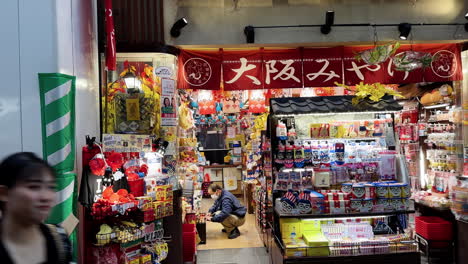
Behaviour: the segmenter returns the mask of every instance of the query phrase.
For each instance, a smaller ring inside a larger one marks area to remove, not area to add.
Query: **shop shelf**
[[[275,213],[281,218],[339,218],[360,217],[385,216],[391,215],[404,214],[411,214],[416,212],[414,210],[396,211],[375,212],[357,213],[334,214],[305,214],[297,215],[289,214],[285,214],[278,212],[275,208]]]
[[[279,247],[282,253],[284,259],[295,260],[323,260],[327,259],[329,261],[337,260],[344,257],[359,257],[382,256],[386,256],[390,257],[395,255],[415,253],[419,255],[418,248],[418,244],[415,240],[395,242],[387,241],[358,242],[354,243],[349,241],[343,244],[333,245],[331,241],[329,246],[303,247],[286,247],[282,240],[276,236],[274,236],[274,240]],[[329,252],[325,255],[317,255],[317,251]]]

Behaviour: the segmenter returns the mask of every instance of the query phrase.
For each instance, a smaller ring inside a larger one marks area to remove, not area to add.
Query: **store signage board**
[[[151,142],[152,143],[151,139],[149,135],[142,135],[120,134],[103,134],[103,139],[102,143],[104,152],[109,152],[113,151],[118,152],[152,152]]]
[[[172,69],[168,67],[164,66],[159,66],[161,67],[157,67],[154,71],[155,75],[161,78],[171,78],[173,74]]]
[[[161,82],[162,89],[161,98],[161,112],[162,126],[177,126],[177,106],[175,94],[176,89],[175,86],[175,80],[163,78]]]
[[[344,83],[348,85],[355,85],[361,82],[391,84],[426,82],[440,82],[458,80],[462,79],[460,48],[459,44],[415,44],[411,45],[401,45],[394,54],[390,56],[382,62],[374,64],[369,64],[357,58],[358,53],[374,49],[374,46],[345,46],[328,48],[262,49],[235,51],[226,50],[212,51],[204,51],[182,50],[179,59],[179,69],[178,88],[186,89],[219,90],[221,85],[221,73],[225,91],[314,87],[335,86],[335,83]],[[394,56],[403,56],[408,53],[414,53],[425,54],[430,57],[430,63],[426,63],[425,67],[407,71],[396,69]]]
[[[175,92],[175,81],[171,79],[163,78],[161,82],[162,84],[162,94],[165,95],[173,95]]]

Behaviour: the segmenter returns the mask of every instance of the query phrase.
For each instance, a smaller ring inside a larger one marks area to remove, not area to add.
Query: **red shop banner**
[[[178,89],[193,89],[216,90],[220,90],[221,76],[221,51],[203,51],[181,50],[178,59]]]
[[[395,52],[390,52],[396,46],[390,45],[376,47],[372,46],[354,47],[344,47],[344,77],[347,85],[354,85],[361,82],[368,83],[372,83],[379,82],[383,84],[429,82],[442,82],[447,81],[462,80],[462,75],[460,51],[459,45],[455,44],[418,44],[416,45],[406,45],[399,47]],[[382,61],[378,63],[369,63],[365,58],[372,58],[368,60]]]
[[[227,91],[248,90],[259,89],[263,89],[263,73],[262,75],[263,63],[262,56],[259,50],[251,50],[247,51],[235,51],[223,52],[223,63],[222,61],[223,72],[224,90]]]
[[[343,76],[342,65],[343,47],[333,47],[331,48],[310,48],[304,49],[303,54],[304,83],[304,87],[318,87],[335,86],[335,82],[341,83]]]
[[[263,75],[264,73],[264,89],[281,88],[303,88],[302,56],[301,49],[287,49],[285,50],[265,50],[263,54],[264,66]]]
[[[438,82],[462,80],[460,48],[459,44],[420,44],[399,46],[394,43],[389,45],[322,48],[306,48],[273,50],[225,51],[221,52],[191,51],[182,50],[179,60],[179,89],[201,89],[216,90],[220,89],[221,69],[222,65],[224,90],[228,91],[262,89],[294,88],[335,86],[335,83],[344,83],[351,86],[361,82],[368,83],[396,84],[426,82]]]

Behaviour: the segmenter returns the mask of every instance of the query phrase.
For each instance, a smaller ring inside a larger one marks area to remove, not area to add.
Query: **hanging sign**
[[[264,87],[269,89],[274,88],[302,88],[303,86],[302,60],[301,49],[290,49],[286,50],[271,50],[265,51],[263,58],[265,64],[263,73],[264,77]]]
[[[148,152],[152,151],[152,142],[149,135],[139,135],[117,134],[103,134],[103,138],[102,143],[104,152],[109,152],[113,151],[118,152]]]
[[[321,87],[336,86],[335,83],[344,83],[351,86],[361,82],[368,83],[396,84],[424,82],[438,82],[462,80],[460,49],[459,44],[429,44],[401,45],[394,43],[388,45],[372,46],[352,46],[325,48],[273,49],[260,49],[244,51],[225,51],[221,52],[205,51],[182,51],[179,57],[179,89],[197,89],[220,90],[221,66],[222,70],[224,90],[228,91],[262,89]]]
[[[177,126],[177,108],[175,92],[175,81],[171,79],[167,79],[163,78],[161,82],[162,91],[161,96],[161,116],[162,126]]]
[[[303,49],[303,56],[304,82],[304,87],[318,87],[335,86],[335,82],[341,82],[343,77],[342,64],[343,47],[334,47],[332,48],[323,48]]]
[[[181,50],[178,63],[179,74],[178,79],[178,89],[196,89],[215,90],[219,90],[221,79],[221,53],[218,51],[195,51]]]
[[[364,56],[378,56],[376,48],[372,46],[354,47],[344,47],[344,57],[343,61],[344,71],[344,77],[346,85],[354,85],[361,82],[368,83],[372,83],[379,82],[385,84],[428,82],[441,82],[462,79],[460,48],[457,44],[418,44],[416,45],[406,45],[397,49],[394,54],[382,62],[377,64],[370,64],[356,58],[356,55],[361,52],[365,52]],[[404,66],[411,63],[419,66],[411,69],[405,69]]]
[[[261,89],[263,88],[263,76],[262,72],[263,62],[261,54],[258,50],[251,50],[249,51],[235,51],[223,52],[223,70],[224,90],[227,91]]]

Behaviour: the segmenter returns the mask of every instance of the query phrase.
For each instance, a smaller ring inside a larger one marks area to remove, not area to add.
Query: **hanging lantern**
[[[132,71],[129,71],[122,77],[125,83],[128,90],[128,93],[136,92],[140,92],[141,82],[139,79]]]

